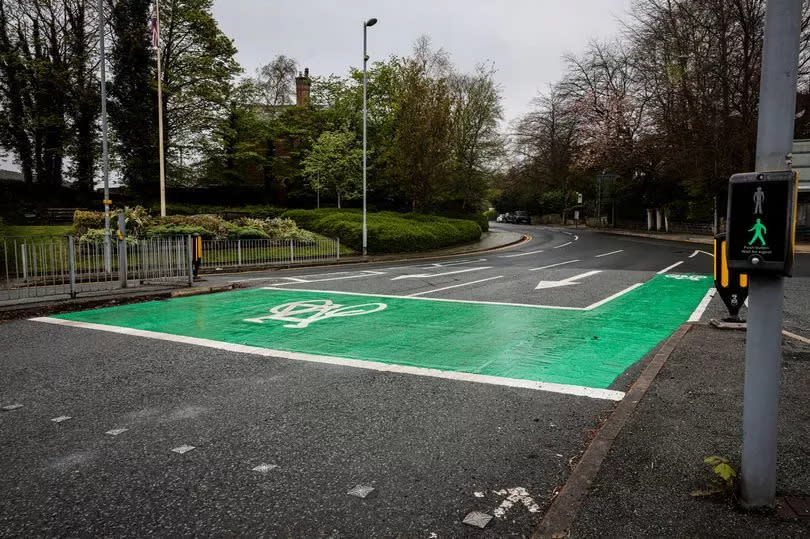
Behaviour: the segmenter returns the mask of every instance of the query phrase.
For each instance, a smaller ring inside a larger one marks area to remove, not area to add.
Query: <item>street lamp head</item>
[[[371,18],[364,23],[365,26],[368,27],[375,25],[377,23],[377,19],[375,18]]]

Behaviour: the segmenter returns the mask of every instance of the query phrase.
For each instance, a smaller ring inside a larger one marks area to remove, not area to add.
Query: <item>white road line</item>
[[[594,257],[603,257],[608,256],[619,253],[624,251],[625,250],[622,249],[618,250],[610,252],[597,255]]]
[[[393,280],[399,280],[413,278],[428,278],[451,275],[473,271],[483,270],[487,269],[491,269],[493,267],[479,267],[467,268],[451,271],[439,273],[431,274],[411,274],[401,275],[390,279]]]
[[[496,276],[475,281],[448,286],[416,293],[407,295],[404,297],[414,297],[432,293],[445,290],[471,285],[492,280],[501,278],[504,276]]]
[[[699,322],[702,316],[709,304],[711,300],[716,293],[716,289],[712,286],[706,293],[701,301],[693,312],[687,322]]]
[[[29,319],[34,321],[95,330],[194,345],[240,353],[279,358],[360,368],[382,372],[390,372],[462,381],[528,389],[608,400],[619,401],[624,397],[624,392],[583,386],[541,382],[494,376],[391,364],[329,356],[323,356],[228,343],[206,339],[182,336],[150,331],[46,317]],[[413,299],[438,300],[434,298],[408,298]]]
[[[706,251],[700,250],[696,250],[687,258],[692,258],[701,253],[709,256],[714,257],[713,253],[710,253]]]
[[[552,264],[536,268],[532,268],[528,271],[536,271],[545,269],[573,263],[581,261],[577,259],[578,260],[572,260],[559,263]]]
[[[557,245],[559,246],[554,247],[555,249],[564,247],[571,244],[573,242],[568,242],[561,245]]]
[[[664,274],[668,272],[670,270],[682,264],[683,262],[684,261],[679,261],[657,272],[658,275]]]
[[[593,310],[639,287],[645,283],[637,283],[627,288],[593,304],[590,305],[583,310]]]
[[[583,311],[590,309],[583,307],[572,307],[545,305],[487,301],[473,300],[466,300],[443,298],[419,297],[411,297],[400,295],[377,294],[331,290],[278,288],[275,286],[266,286],[260,288],[266,290],[291,291],[330,294],[349,295],[368,297],[415,300],[445,302],[487,305],[509,306],[542,309],[568,310]]]
[[[310,283],[343,280],[377,276],[386,274],[386,272],[370,271],[355,275],[351,275],[339,277],[335,277],[320,279],[305,280],[299,279],[285,283],[276,283],[276,286],[284,286],[288,284],[293,284]]]
[[[529,255],[536,254],[544,252],[543,250],[539,250],[535,251],[518,253],[508,255],[504,255],[498,256],[501,258],[508,258],[524,256]]]
[[[434,263],[427,265],[422,266],[426,268],[441,267],[445,267],[459,265],[467,264],[471,263],[484,262],[488,259],[482,258],[480,259],[468,259],[450,262]]]
[[[806,344],[810,344],[810,339],[807,338],[788,331],[783,329],[782,333],[786,336],[797,340]]]
[[[268,290],[278,290],[329,294],[350,295],[368,297],[430,301],[475,304],[521,307],[537,309],[569,310],[574,311],[590,311],[644,284],[638,283],[605,299],[586,307],[578,307],[532,304],[471,300],[465,300],[444,298],[416,297],[397,295],[377,294],[354,292],[350,292],[331,290],[278,288],[273,286],[262,287],[261,289]]]

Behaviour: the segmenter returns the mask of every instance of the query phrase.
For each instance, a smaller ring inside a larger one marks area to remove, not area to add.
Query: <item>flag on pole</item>
[[[152,47],[156,49],[158,48],[159,36],[158,18],[157,11],[157,3],[154,3],[152,12],[150,25],[151,29],[151,39]]]

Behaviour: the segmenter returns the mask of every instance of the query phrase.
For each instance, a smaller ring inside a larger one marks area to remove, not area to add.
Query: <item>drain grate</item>
[[[777,514],[780,518],[789,519],[805,519],[810,520],[810,496],[786,496],[777,499],[776,504]]]

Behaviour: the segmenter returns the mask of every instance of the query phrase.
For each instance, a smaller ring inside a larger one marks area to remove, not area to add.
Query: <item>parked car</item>
[[[513,214],[513,218],[512,222],[519,224],[531,224],[531,219],[527,211],[517,211]]]
[[[504,214],[498,214],[496,218],[496,222],[504,222]]]

